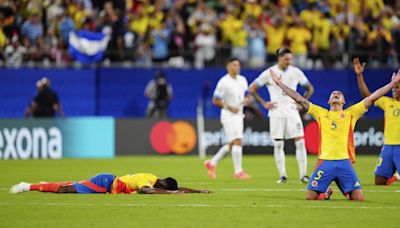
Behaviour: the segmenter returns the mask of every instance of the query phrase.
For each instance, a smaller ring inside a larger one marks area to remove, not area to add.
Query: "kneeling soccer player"
[[[11,187],[10,192],[15,194],[18,193],[30,191],[50,192],[59,193],[74,193],[91,194],[100,193],[107,194],[105,193],[118,194],[123,193],[128,194],[132,193],[153,194],[168,194],[191,193],[211,193],[207,190],[199,190],[180,187],[175,179],[171,177],[161,178],[149,173],[137,173],[137,174],[121,176],[120,177],[110,174],[98,174],[88,180],[77,182],[42,182],[37,184],[33,184],[22,182]]]
[[[306,200],[312,200],[329,198],[332,192],[329,186],[334,180],[340,189],[351,200],[364,200],[364,195],[362,191],[360,182],[351,163],[355,163],[355,155],[353,131],[357,121],[368,109],[376,100],[384,95],[400,83],[400,69],[397,74],[393,73],[391,82],[377,90],[360,102],[344,110],[345,98],[342,92],[338,91],[333,91],[330,96],[329,100],[330,110],[315,105],[308,101],[295,91],[283,84],[281,79],[276,73],[271,70],[271,76],[275,83],[289,96],[302,106],[318,123],[320,131],[321,143],[318,155],[319,160],[308,185],[308,190],[306,196]]]

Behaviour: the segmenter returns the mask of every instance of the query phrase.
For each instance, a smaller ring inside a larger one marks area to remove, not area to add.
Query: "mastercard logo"
[[[152,147],[157,153],[162,154],[168,154],[172,153],[179,154],[185,154],[193,150],[197,142],[197,135],[195,130],[193,126],[189,123],[185,121],[176,121],[172,123],[168,121],[160,121],[155,124],[152,128],[150,134],[150,143]]]
[[[305,127],[304,131],[305,137],[305,142],[307,151],[312,154],[318,154],[318,152],[320,144],[320,135],[318,123],[315,121],[308,123]]]

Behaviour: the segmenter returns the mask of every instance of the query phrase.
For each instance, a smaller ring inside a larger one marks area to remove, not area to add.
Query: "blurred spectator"
[[[248,44],[249,62],[249,66],[252,67],[263,67],[265,64],[266,49],[265,44],[265,33],[264,31],[258,23],[255,18],[250,18],[249,20],[248,33]]]
[[[31,59],[36,60],[40,59],[42,52],[44,49],[44,38],[43,40],[44,31],[43,26],[40,21],[40,17],[38,13],[34,12],[36,13],[33,13],[29,20],[25,21],[22,26],[21,31],[24,46],[28,48]]]
[[[199,69],[204,68],[206,62],[212,61],[214,58],[215,54],[216,38],[209,24],[205,23],[201,25],[201,32],[196,36],[195,41],[195,48],[196,46],[195,55],[195,62],[194,66]]]
[[[368,34],[367,43],[371,51],[369,58],[372,61],[376,63],[373,65],[379,66],[388,64],[390,55],[392,53],[393,47],[393,40],[392,35],[389,31],[385,29],[384,25],[381,23]]]
[[[247,47],[248,45],[247,40],[247,36],[248,36],[247,32],[244,28],[244,24],[243,22],[238,20],[231,29],[233,30],[233,33],[231,39],[232,49],[231,56],[235,58],[238,58],[241,63],[245,65],[248,61],[248,52]]]
[[[330,48],[331,44],[330,42],[332,26],[331,22],[329,19],[329,13],[324,13],[326,14],[320,14],[320,18],[314,23],[313,32],[313,45],[315,49],[314,51],[318,53],[317,56],[317,61],[322,60],[323,66],[326,67],[330,67],[331,65],[332,60],[330,58]]]
[[[61,39],[65,46],[64,45],[65,49],[67,47],[69,43],[68,41],[69,37],[69,33],[75,29],[75,25],[73,20],[71,19],[67,13],[63,11],[57,16],[59,20],[58,29]]]
[[[170,29],[166,27],[166,23],[162,21],[159,28],[154,29],[152,33],[151,34],[153,46],[152,48],[153,56],[153,60],[156,62],[162,62],[166,61],[169,57],[169,53],[168,46],[171,30]]]
[[[306,28],[304,24],[301,20],[296,20],[294,25],[288,29],[287,34],[287,39],[289,43],[289,48],[291,49],[293,56],[293,65],[297,65],[298,67],[302,68],[306,67],[308,50],[308,43],[311,41],[312,37],[311,33],[307,27]]]
[[[51,88],[51,81],[45,77],[36,82],[37,93],[33,100],[26,109],[25,114],[25,118],[30,116],[35,117],[54,117],[56,112],[62,117],[64,117],[64,115],[61,103],[60,103],[57,95]]]
[[[275,62],[276,60],[276,51],[283,46],[284,46],[285,37],[286,33],[287,30],[285,25],[283,22],[282,18],[278,17],[276,17],[273,21],[272,19],[272,24],[265,23],[264,27],[266,32],[267,42],[267,54],[268,62]]]
[[[19,67],[21,66],[25,56],[27,52],[27,50],[24,46],[20,44],[19,38],[17,36],[13,36],[11,39],[11,43],[5,48],[4,53],[6,62],[6,66],[13,67]]]
[[[150,81],[147,85],[145,89],[145,96],[149,99],[148,108],[147,106],[146,116],[150,118],[164,118],[168,117],[167,110],[170,102],[173,96],[173,91],[171,86],[168,82],[163,71],[157,71],[154,79]]]

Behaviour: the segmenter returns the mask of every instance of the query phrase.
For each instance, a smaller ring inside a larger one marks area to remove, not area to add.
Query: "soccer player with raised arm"
[[[375,101],[374,105],[383,110],[385,122],[384,125],[384,144],[378,160],[375,172],[375,185],[388,185],[399,179],[397,175],[394,175],[396,170],[400,170],[400,84],[398,84],[392,88],[392,97],[383,96]],[[360,92],[363,97],[367,97],[371,94],[364,80],[363,74],[365,63],[361,64],[358,58],[353,59],[354,69],[357,76],[358,85]]]
[[[329,110],[316,105],[308,101],[298,93],[284,84],[281,78],[272,70],[270,70],[271,77],[276,84],[289,96],[304,108],[317,121],[320,131],[320,143],[318,155],[319,160],[308,184],[306,195],[307,200],[323,199],[327,197],[326,193],[331,182],[335,181],[342,192],[349,197],[350,200],[364,200],[364,195],[362,191],[360,182],[352,165],[355,161],[355,152],[353,131],[357,121],[368,109],[373,103],[400,83],[400,70],[392,75],[391,82],[377,90],[373,93],[366,97],[360,102],[344,110],[345,98],[341,91],[332,91],[328,102],[330,106]]]
[[[264,108],[269,109],[269,118],[270,134],[274,144],[274,153],[275,161],[280,177],[277,183],[282,184],[287,182],[287,176],[285,164],[284,139],[294,139],[296,150],[296,157],[299,169],[299,178],[302,183],[307,183],[309,179],[307,175],[307,152],[305,147],[303,123],[299,113],[298,106],[295,101],[284,93],[272,80],[270,74],[270,70],[282,75],[282,79],[285,84],[295,91],[299,83],[306,91],[304,95],[304,99],[309,99],[314,90],[312,85],[308,80],[304,73],[298,68],[290,65],[292,60],[292,55],[290,50],[284,47],[277,50],[278,63],[262,72],[258,77],[250,86],[249,91]],[[267,87],[270,97],[270,102],[267,102],[257,93],[258,89],[264,85]]]
[[[242,170],[242,143],[244,123],[244,118],[243,109],[246,99],[246,92],[248,88],[248,83],[246,78],[240,74],[240,61],[236,58],[232,58],[227,61],[226,67],[227,73],[218,82],[213,97],[213,104],[221,108],[220,120],[228,140],[228,144],[221,147],[211,160],[206,160],[204,164],[210,177],[214,179],[216,178],[216,168],[220,160],[222,160],[229,151],[231,151],[234,168],[234,177],[237,179],[248,179],[252,177]]]
[[[207,190],[199,190],[179,187],[177,182],[173,177],[160,178],[150,173],[137,173],[132,175],[130,174],[122,176],[117,176],[110,174],[98,174],[88,180],[77,182],[44,182],[33,184],[22,182],[11,187],[10,192],[15,194],[18,193],[30,191],[50,192],[59,193],[70,193],[93,194],[99,193],[108,194],[106,193],[115,194],[132,194],[136,193],[147,194],[166,194],[189,193],[211,193]]]

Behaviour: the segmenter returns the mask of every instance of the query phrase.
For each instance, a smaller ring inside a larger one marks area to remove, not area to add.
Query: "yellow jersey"
[[[288,29],[287,34],[287,39],[289,40],[290,44],[290,48],[293,54],[307,54],[308,49],[307,46],[307,42],[311,40],[312,39],[312,35],[310,31],[305,27],[293,27]]]
[[[384,144],[389,145],[400,145],[400,101],[394,100],[396,99],[384,96],[376,100],[374,105],[380,108],[384,111]]]
[[[141,189],[141,188],[147,186],[145,187],[153,188],[158,178],[158,177],[152,174],[148,173],[139,173],[135,174],[130,174],[123,176],[115,178],[113,182],[111,193],[135,193]]]
[[[367,110],[364,105],[364,100],[342,111],[331,111],[311,103],[309,107],[308,112],[317,122],[319,126],[320,143],[318,153],[318,158],[325,160],[339,160],[350,159],[354,164],[355,160],[355,151],[353,131],[357,121]]]

